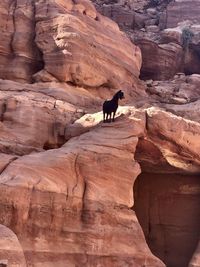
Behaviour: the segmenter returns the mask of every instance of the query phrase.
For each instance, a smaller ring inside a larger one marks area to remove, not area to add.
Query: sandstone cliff
[[[116,21],[123,30],[129,35],[130,39],[141,48],[143,59],[141,73],[141,78],[146,80],[147,79],[162,80],[171,79],[178,72],[183,72],[188,75],[196,73],[200,74],[200,62],[199,57],[200,49],[199,44],[200,40],[199,35],[199,15],[200,1],[190,0],[122,0],[110,1],[102,0],[104,1],[93,0],[100,12]]]
[[[17,0],[0,2],[0,26],[2,30],[2,37],[0,41],[0,227],[0,265],[4,266],[65,267],[77,266],[84,267],[123,267],[127,266],[138,267],[199,267],[199,247],[200,193],[199,174],[200,168],[199,137],[200,133],[199,114],[200,77],[197,73],[190,76],[178,74],[171,81],[157,81],[149,80],[146,84],[139,79],[142,60],[140,48],[132,43],[120,29],[116,23],[98,13],[92,3],[86,0],[27,0]],[[169,61],[161,66],[156,60],[150,63],[149,73],[153,71],[159,77],[170,77],[179,70],[177,66],[179,55],[183,53],[183,48],[177,41],[162,44],[142,38],[138,44],[144,43],[151,52],[143,56],[143,62],[150,60],[156,46],[157,60]],[[120,26],[130,30],[130,25],[143,23],[143,11],[150,7],[146,1],[127,1],[121,14],[121,4],[103,8],[116,20],[125,20]],[[104,100],[111,97],[120,87],[125,93],[125,99],[118,111],[115,123],[103,124],[101,107]],[[173,14],[177,10],[178,0],[167,5],[165,1],[159,1],[160,21],[164,21],[166,8],[170,10],[171,18],[167,25],[178,26]],[[165,38],[178,38],[179,27],[165,34]],[[189,1],[180,1],[181,15]],[[133,16],[127,11],[126,6],[138,13]],[[198,35],[191,44],[198,48]]]

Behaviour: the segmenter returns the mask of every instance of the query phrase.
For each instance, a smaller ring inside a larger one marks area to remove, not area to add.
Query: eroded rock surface
[[[35,35],[35,8],[31,0],[26,1],[24,0],[19,1],[15,0],[10,0],[8,1],[2,1],[0,5],[0,26],[1,30],[0,51],[0,77],[4,79],[9,79],[18,81],[23,82],[32,82],[32,74],[37,71],[43,67],[42,56],[34,41]]]
[[[20,266],[21,267],[27,267],[26,261],[25,259],[23,250],[16,235],[9,229],[6,227],[0,224],[0,266],[5,267],[9,266],[12,267]]]
[[[198,244],[195,252],[192,259],[189,264],[189,267],[193,267],[198,266],[196,267],[200,266],[200,251],[199,244]]]
[[[127,86],[132,87],[133,76],[138,77],[141,65],[141,56],[140,49],[132,44],[118,28],[118,26],[110,20],[100,15],[89,1],[78,1],[66,3],[66,1],[24,1],[15,1],[2,2],[0,11],[1,17],[2,36],[0,46],[2,51],[1,56],[0,77],[4,79],[8,79],[25,82],[40,81],[53,81],[70,82],[77,85],[93,87],[97,87],[105,84],[111,87]],[[15,69],[16,64],[18,66],[16,71]]]
[[[24,85],[17,83],[1,80],[0,83],[1,88],[0,91],[0,126],[1,130],[0,135],[0,151],[4,153],[11,153],[19,155],[22,155],[30,153],[34,151],[40,151],[61,146],[65,142],[64,133],[66,125],[74,121],[86,112],[87,107],[93,109],[95,102],[97,106],[100,99],[95,99],[90,93],[83,89],[74,90],[71,86],[56,84]]]
[[[199,228],[199,176],[200,168],[199,139],[200,130],[199,119],[199,76],[195,74],[188,76],[177,72],[185,70],[189,75],[198,69],[198,51],[199,47],[198,28],[195,21],[178,25],[166,30],[166,10],[168,5],[172,17],[174,8],[178,2],[160,1],[158,6],[151,1],[123,1],[118,5],[104,6],[105,11],[119,23],[120,27],[128,29],[129,36],[142,46],[143,58],[142,74],[149,78],[158,79],[174,78],[169,81],[159,81],[147,80],[146,84],[138,80],[142,61],[140,49],[130,42],[115,23],[99,14],[91,3],[85,0],[27,1],[2,1],[0,8],[2,30],[0,75],[0,141],[0,222],[18,243],[19,259],[28,266],[61,267],[67,266],[152,267],[179,267],[198,266],[199,262],[198,234]],[[107,98],[111,98],[118,89],[125,91],[125,100],[120,102],[124,107],[119,107],[115,123],[102,123],[102,102]],[[195,34],[185,47],[182,42],[183,31],[186,26]],[[0,247],[0,253],[6,257],[1,264],[7,264],[13,252],[12,247],[6,251]],[[140,177],[146,178],[140,184]],[[171,209],[173,202],[177,207]]]
[[[199,261],[198,256],[198,251],[196,252],[190,266],[189,263],[197,246],[200,232],[199,230],[200,210],[199,212],[200,196],[199,177],[192,175],[185,175],[164,173],[160,174],[150,173],[142,173],[137,179],[134,187],[135,203],[135,210],[140,223],[143,227],[147,242],[154,254],[165,262],[167,266],[185,267],[192,266],[198,266]]]
[[[92,131],[73,138],[61,148],[22,157],[14,161],[0,175],[2,193],[0,201],[2,205],[1,214],[1,222],[11,228],[19,237],[28,265],[32,263],[38,267],[43,256],[43,266],[67,265],[72,267],[75,263],[79,266],[122,266],[127,263],[132,266],[140,266],[144,263],[148,266],[164,266],[164,264],[153,256],[146,245],[145,240],[135,215],[129,208],[133,205],[133,182],[140,172],[140,167],[134,159],[134,154],[139,136],[143,134],[145,125],[144,112],[138,112],[129,108],[122,117],[114,125],[98,123]],[[4,205],[8,205],[6,215]],[[116,137],[110,139],[114,132]],[[41,253],[46,250],[46,254]]]
[[[199,46],[199,19],[198,15],[199,5],[199,1],[183,0],[177,0],[173,1],[169,0],[165,1],[161,0],[156,1],[150,0],[143,1],[121,0],[112,1],[102,0],[104,1],[93,0],[100,12],[106,16],[110,17],[117,22],[121,29],[123,29],[129,36],[131,40],[141,48],[143,61],[141,72],[141,78],[143,79],[166,80],[173,77],[178,72],[183,72],[186,74],[199,74],[200,65],[199,54],[200,49]]]

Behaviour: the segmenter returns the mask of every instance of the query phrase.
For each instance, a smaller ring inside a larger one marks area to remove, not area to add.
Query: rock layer
[[[197,178],[200,170],[199,139],[200,128],[198,115],[194,111],[199,109],[199,75],[186,76],[180,73],[171,82],[159,82],[147,81],[146,93],[152,97],[144,98],[145,83],[140,82],[138,78],[141,65],[141,51],[128,40],[115,23],[99,14],[91,3],[85,0],[21,1],[2,2],[0,12],[4,29],[1,42],[2,56],[0,77],[23,82],[35,82],[35,84],[24,84],[0,79],[0,219],[11,239],[16,241],[15,247],[22,265],[25,259],[27,266],[46,267],[81,266],[108,266],[159,267],[172,264],[177,267],[198,264],[199,251],[198,247],[199,203],[199,182]],[[166,22],[162,16],[169,1],[159,1],[159,6],[155,7],[152,2],[142,0],[133,5],[128,1],[123,1],[123,14],[130,15],[127,20],[115,14],[115,18],[122,22],[122,27],[131,27],[144,28],[141,35],[137,36],[138,43],[149,37],[147,49],[159,63],[144,57],[147,66],[146,75],[151,71],[156,79],[170,77],[185,63],[190,71],[192,63],[191,48],[198,54],[198,34],[195,35],[188,47],[183,47],[181,41],[183,25],[157,36],[158,32],[166,27]],[[118,109],[116,123],[102,124],[102,102],[107,98],[111,98],[119,88],[124,90],[126,99],[120,102],[128,106]],[[13,247],[6,252],[0,247],[0,254],[7,255],[4,264],[14,255]],[[136,189],[141,176],[145,182],[140,189]],[[171,203],[175,203],[177,208],[170,210]],[[180,237],[174,241],[172,235]],[[129,14],[133,8],[135,13]],[[193,69],[199,68],[197,63]],[[136,104],[140,109],[133,108]],[[156,255],[151,253],[149,246]],[[135,181],[135,192],[133,187]]]
[[[11,228],[18,236],[23,249],[28,265],[33,264],[37,267],[43,260],[43,266],[75,266],[95,266],[99,264],[105,266],[123,266],[127,263],[132,266],[140,266],[144,263],[148,266],[165,266],[152,255],[145,244],[145,240],[135,215],[129,208],[133,205],[133,186],[134,180],[140,172],[140,167],[133,157],[139,135],[143,134],[144,128],[144,113],[128,109],[123,120],[119,118],[115,125],[98,125],[90,132],[83,134],[79,137],[75,137],[69,141],[60,149],[29,155],[16,160],[9,165],[0,175],[2,193],[0,201],[2,206],[1,212],[1,222]],[[109,139],[113,132],[115,132],[115,138]],[[5,205],[7,205],[7,211],[5,214]]]
[[[0,7],[0,24],[2,35],[0,42],[0,77],[4,79],[9,79],[22,82],[32,82],[32,74],[34,73],[43,67],[43,64],[41,54],[34,41],[35,35],[35,9],[33,3],[33,1],[29,0],[27,1],[23,0],[19,1],[16,0],[12,1],[2,1]]]
[[[141,72],[142,79],[166,80],[173,77],[177,72],[183,72],[186,74],[192,74],[199,73],[200,66],[199,53],[200,49],[199,42],[199,20],[198,13],[199,1],[184,0],[170,1],[172,0],[162,1],[164,0],[152,1],[148,0],[144,1],[133,1],[117,0],[111,3],[105,0],[101,1],[93,0],[101,13],[115,20],[118,24],[129,36],[131,40],[141,48],[143,61]],[[183,40],[185,40],[187,44],[186,46]]]
[[[98,106],[99,99],[94,100],[94,97],[86,91],[82,89],[78,89],[74,92],[72,87],[68,85],[62,86],[58,84],[32,85],[22,85],[18,83],[11,82],[0,80],[1,91],[0,98],[0,151],[4,153],[13,153],[19,155],[23,155],[35,151],[40,151],[61,146],[65,141],[64,134],[66,126],[84,114],[85,107],[91,108],[95,102]]]
[[[63,82],[70,82],[74,84],[92,87],[97,87],[103,85],[107,85],[111,87],[127,86],[131,87],[133,83],[133,76],[138,77],[141,65],[141,56],[140,49],[132,44],[118,28],[116,24],[97,13],[93,5],[86,1],[78,1],[66,3],[65,1],[20,1],[16,1],[2,2],[0,12],[2,18],[0,23],[2,28],[3,34],[0,45],[1,51],[0,77],[4,79],[9,79],[22,82],[43,81],[50,81],[55,80]],[[16,64],[19,67],[15,69]]]
[[[189,264],[198,242],[200,213],[199,209],[200,197],[199,176],[187,176],[178,174],[174,175],[165,173],[161,174],[149,173],[142,173],[137,179],[134,187],[135,203],[135,210],[140,223],[143,227],[147,242],[154,254],[165,262],[166,266],[182,267],[195,266]],[[198,263],[197,257],[194,256],[193,262]]]
[[[188,20],[190,20],[196,24],[200,23],[199,13],[198,11],[200,7],[200,5],[199,1],[187,0],[175,0],[170,3],[167,8],[167,28],[172,28],[177,26],[178,24],[179,23]]]
[[[0,258],[1,258],[0,262],[0,266],[5,267],[9,266],[14,267],[18,266],[23,267],[27,267],[25,258],[22,247],[21,246],[17,237],[11,230],[6,227],[2,225],[0,225]]]

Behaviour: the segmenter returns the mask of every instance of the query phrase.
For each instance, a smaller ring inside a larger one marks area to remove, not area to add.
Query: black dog
[[[118,101],[119,99],[123,99],[124,98],[124,94],[120,89],[113,97],[111,100],[106,100],[103,104],[103,121],[105,122],[109,122],[113,121],[114,123],[115,116],[118,106]],[[113,117],[112,115],[113,112]]]

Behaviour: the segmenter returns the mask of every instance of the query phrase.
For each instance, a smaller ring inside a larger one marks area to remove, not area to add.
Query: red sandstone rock
[[[200,122],[200,118],[199,107],[200,103],[199,99],[200,93],[199,89],[200,87],[200,76],[197,74],[187,76],[182,73],[178,73],[172,80],[166,81],[147,81],[147,92],[158,99],[158,100],[162,102],[162,106],[169,111],[175,114],[195,122]]]
[[[4,153],[12,153],[20,155],[26,154],[35,151],[40,151],[44,149],[56,148],[60,146],[65,142],[64,133],[66,126],[74,121],[84,114],[84,110],[88,109],[88,111],[94,109],[94,105],[98,106],[101,101],[97,96],[96,98],[84,89],[78,88],[75,91],[73,87],[66,85],[62,85],[57,83],[30,85],[24,85],[8,81],[0,80],[0,133],[0,151]]]
[[[75,84],[93,87],[100,86],[105,84],[116,87],[122,86],[131,87],[133,82],[133,76],[138,77],[141,65],[141,58],[140,49],[132,44],[124,35],[113,22],[109,22],[96,12],[95,8],[90,2],[85,0],[69,1],[47,1],[43,2],[37,1],[23,1],[3,3],[0,10],[2,20],[1,24],[3,34],[1,40],[0,47],[2,51],[1,55],[0,74],[1,78],[24,82],[57,80],[64,82],[71,82]],[[38,74],[41,70],[46,71],[46,79]],[[98,57],[98,61],[93,59]],[[17,64],[17,70],[14,69]],[[104,28],[106,23],[107,29]]]
[[[194,175],[185,175],[169,173],[142,173],[137,179],[134,187],[135,201],[135,210],[140,223],[143,227],[146,239],[149,246],[154,254],[165,262],[166,266],[172,266],[181,267],[185,266],[192,267],[199,266],[198,249],[190,265],[188,265],[193,253],[194,253],[198,240],[200,211],[199,206],[200,195],[199,194],[199,177]]]
[[[0,77],[4,79],[11,79],[16,81],[25,82],[32,82],[32,74],[42,67],[41,56],[40,52],[37,47],[34,41],[35,35],[35,21],[34,6],[30,0],[27,1],[23,0],[19,1],[15,0],[13,1],[5,1],[1,2],[0,9],[0,18],[1,32],[0,49],[1,53],[0,58]]]
[[[170,266],[181,267],[189,261],[191,266],[198,265],[199,250],[195,248],[198,238],[197,232],[199,228],[199,187],[198,174],[200,170],[199,141],[199,75],[187,76],[180,74],[171,82],[149,82],[147,92],[156,95],[157,105],[172,112],[167,112],[159,108],[149,108],[153,99],[145,99],[145,109],[136,110],[133,105],[144,105],[144,98],[136,103],[136,97],[144,95],[144,85],[138,81],[141,59],[140,49],[131,44],[115,23],[97,13],[92,4],[87,1],[38,1],[24,1],[8,2],[0,4],[0,24],[4,29],[0,46],[2,53],[0,77],[25,82],[36,81],[37,84],[30,85],[0,80],[0,213],[1,223],[7,226],[17,234],[18,242],[15,235],[7,229],[15,243],[18,251],[22,266],[25,258],[28,266],[58,267],[71,266],[95,266],[123,267],[127,265],[135,267],[160,267],[165,265],[149,251],[146,241],[155,254]],[[179,68],[182,52],[179,37],[167,33],[167,45],[147,42],[146,51],[147,73],[151,71],[156,78],[171,77]],[[111,124],[103,124],[100,110],[103,100],[112,96],[118,86],[124,90],[126,98],[122,103],[129,106],[118,109],[116,122]],[[9,258],[14,256],[13,248],[9,247],[6,252],[0,247],[0,253]],[[147,15],[154,21],[157,11],[148,8]],[[136,186],[141,177],[145,178],[139,190],[133,189],[134,181]],[[198,50],[199,42],[196,34],[191,46]],[[138,0],[135,9],[143,9],[145,1]],[[43,51],[43,58],[33,41],[35,32],[37,45]],[[8,240],[2,240],[3,248]],[[155,33],[146,33],[155,37]],[[130,0],[128,6],[133,6]],[[17,63],[18,69],[14,68]]]
[[[53,4],[49,4],[47,14],[43,3],[37,3],[36,8],[36,42],[43,54],[43,58],[45,63],[45,71],[49,73],[60,81],[66,82],[70,82],[77,85],[84,86],[97,87],[102,85],[106,85],[117,88],[121,86],[128,87],[132,86],[133,76],[138,77],[141,65],[141,58],[140,49],[131,43],[117,27],[113,28],[113,23],[107,24],[106,31],[104,27],[103,17],[98,18],[99,14],[93,15],[94,11],[88,1],[76,2],[74,6],[75,10],[70,13],[66,10],[60,9],[60,5]]]
[[[167,28],[169,28],[176,27],[178,23],[179,23],[186,20],[190,20],[195,23],[199,23],[200,21],[199,15],[200,3],[198,0],[175,0],[170,3],[167,8]]]
[[[148,40],[143,39],[138,41],[138,45],[140,46],[142,52],[143,58],[142,68],[141,73],[141,77],[145,79],[163,80],[168,79],[172,77],[178,72],[179,72],[182,66],[181,67],[182,59],[182,54],[183,56],[182,47],[179,45],[174,43],[164,44],[156,44],[156,43],[149,40]]]
[[[192,259],[189,264],[189,267],[199,267],[200,265],[200,251],[199,244],[198,244],[195,252]]]
[[[0,176],[1,185],[0,189],[5,193],[0,194],[0,201],[2,205],[7,201],[8,209],[7,217],[5,217],[4,209],[0,209],[2,222],[16,232],[24,251],[28,265],[32,263],[36,267],[41,261],[41,251],[48,252],[43,257],[43,266],[54,266],[58,264],[62,266],[73,266],[73,264],[95,266],[99,264],[105,266],[122,266],[127,263],[131,266],[140,266],[144,263],[148,266],[164,266],[164,264],[153,256],[145,244],[145,240],[134,213],[129,209],[133,204],[133,183],[140,171],[139,165],[134,160],[134,155],[139,135],[143,134],[144,128],[144,113],[129,109],[124,110],[125,115],[118,118],[115,124],[104,124],[97,126],[91,131],[71,139],[60,149],[29,155],[16,160],[7,167]],[[12,205],[16,211],[15,224],[12,223]],[[51,265],[48,261],[51,256]],[[114,134],[114,138],[109,137]]]
[[[11,230],[6,227],[0,224],[0,266],[5,267],[7,266],[14,267],[18,266],[23,267],[27,267],[27,266],[23,250],[16,235]]]

